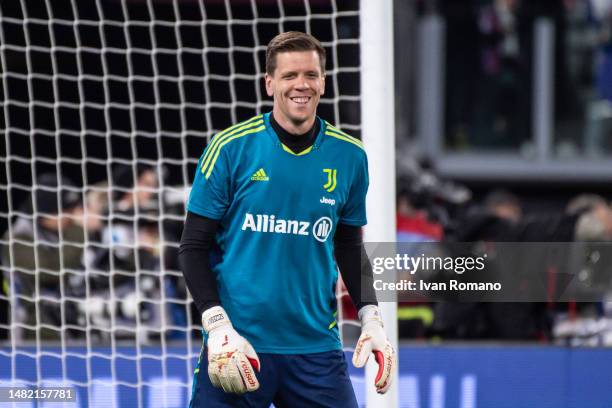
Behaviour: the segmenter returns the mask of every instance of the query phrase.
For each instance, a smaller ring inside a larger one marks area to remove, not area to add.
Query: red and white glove
[[[395,351],[386,336],[378,307],[374,305],[367,305],[360,309],[358,315],[361,321],[362,327],[361,335],[356,345],[352,360],[354,366],[358,368],[364,367],[371,353],[373,353],[379,366],[377,374],[375,378],[375,385],[378,393],[383,394],[387,391],[391,384],[393,369],[396,363]]]
[[[254,371],[260,371],[260,362],[258,357],[250,343],[235,331],[224,309],[220,306],[215,306],[205,311],[202,315],[203,328],[208,335],[207,347],[208,357],[208,375],[214,387],[221,388],[227,393],[243,394],[247,392],[255,391],[260,387]]]

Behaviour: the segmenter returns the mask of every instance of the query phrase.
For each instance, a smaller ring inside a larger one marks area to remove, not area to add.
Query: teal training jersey
[[[216,240],[221,253],[220,260],[212,265],[217,281],[220,299],[236,330],[250,342],[258,353],[301,354],[328,351],[341,348],[337,323],[335,288],[338,274],[333,252],[333,237],[338,223],[356,226],[366,225],[365,199],[368,186],[367,158],[361,142],[320,119],[320,131],[312,147],[296,155],[282,144],[270,124],[270,112],[231,127],[217,134],[208,145],[199,161],[187,207],[188,211],[221,221]]]

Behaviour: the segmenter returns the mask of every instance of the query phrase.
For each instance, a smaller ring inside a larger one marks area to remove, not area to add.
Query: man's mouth
[[[306,104],[310,101],[311,97],[309,96],[298,96],[296,97],[290,97],[290,99],[294,102],[298,104]]]

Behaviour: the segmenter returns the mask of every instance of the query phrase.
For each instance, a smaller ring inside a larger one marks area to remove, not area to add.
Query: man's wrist
[[[381,317],[380,312],[377,305],[366,305],[359,310],[358,315],[361,322],[362,327],[371,322],[376,322],[383,326],[382,318]]]
[[[202,324],[204,331],[208,334],[213,330],[217,328],[231,323],[227,314],[224,309],[220,306],[214,306],[204,311],[202,315]]]

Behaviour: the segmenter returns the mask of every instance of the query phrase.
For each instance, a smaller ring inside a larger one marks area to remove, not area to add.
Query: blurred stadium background
[[[362,98],[361,21],[364,4],[356,0],[14,0],[0,2],[0,129],[0,233],[2,280],[0,295],[0,385],[76,385],[79,406],[182,407],[188,404],[192,374],[200,345],[200,322],[180,276],[177,254],[186,197],[199,155],[216,131],[271,108],[262,86],[265,44],[280,31],[307,30],[321,40],[328,51],[327,88],[318,113],[355,137],[362,137],[362,111],[371,101]],[[569,203],[608,206],[612,186],[612,0],[397,0],[393,2],[394,43],[378,47],[393,47],[396,151],[396,186],[397,221],[397,241],[436,241],[461,237],[472,215],[492,214],[513,223],[553,216],[563,217]],[[400,355],[399,407],[608,407],[612,405],[612,298],[604,294],[598,303],[543,303],[490,307],[481,305],[401,304],[397,308]],[[356,335],[355,310],[340,286],[341,326],[349,354]],[[367,399],[363,371],[350,371],[360,403]]]

